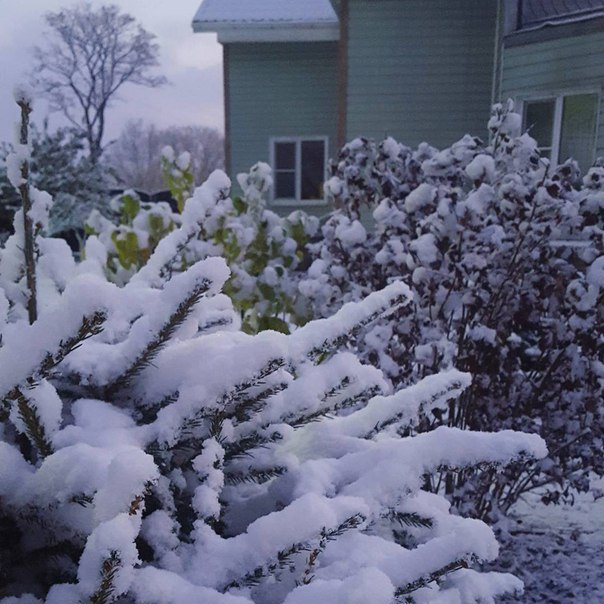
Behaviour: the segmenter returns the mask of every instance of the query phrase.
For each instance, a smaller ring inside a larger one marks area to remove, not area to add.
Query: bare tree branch
[[[49,13],[45,17],[49,28],[46,45],[34,48],[35,63],[33,80],[38,91],[49,99],[53,110],[61,111],[66,117],[85,137],[88,143],[90,157],[93,162],[97,162],[103,151],[103,138],[106,121],[105,113],[120,88],[127,83],[151,87],[160,86],[166,82],[165,77],[149,74],[150,70],[158,65],[158,46],[153,35],[140,26],[131,15],[121,13],[117,6],[109,5],[94,9],[88,4],[82,4],[75,7]]]
[[[165,128],[158,128],[141,120],[128,121],[118,139],[107,145],[104,160],[118,180],[121,185],[153,193],[167,187],[163,180],[160,160],[162,149],[168,145],[172,147],[177,155],[185,151],[190,153],[192,170],[195,184],[199,185],[205,181],[211,172],[224,166],[224,141],[221,133],[212,128],[200,126],[176,126]]]

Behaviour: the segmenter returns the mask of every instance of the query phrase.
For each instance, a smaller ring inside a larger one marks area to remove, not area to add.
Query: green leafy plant
[[[222,195],[202,205],[204,211],[194,218],[194,234],[170,269],[173,273],[181,271],[196,261],[218,253],[225,258],[231,271],[231,277],[225,285],[225,291],[231,297],[240,315],[244,332],[255,333],[268,329],[289,333],[291,324],[302,325],[311,318],[306,300],[298,291],[296,273],[303,264],[305,246],[318,229],[318,220],[298,210],[283,218],[266,208],[265,196],[272,183],[270,166],[259,162],[248,173],[239,175],[238,180],[243,196],[229,196],[230,182],[226,182]],[[106,249],[108,276],[120,284],[126,283],[138,268],[143,266],[164,236],[181,225],[186,200],[198,194],[190,191],[193,183],[186,153],[175,158],[171,148],[165,148],[162,157],[166,181],[181,212],[173,212],[167,203],[142,203],[134,191],[128,191],[112,201],[113,219],[108,219],[95,212],[89,218],[86,228],[88,236],[96,236]]]
[[[182,213],[186,201],[191,195],[194,185],[194,175],[193,173],[190,154],[186,151],[176,156],[172,147],[167,146],[162,150],[161,159],[161,168],[163,178],[172,196],[177,203],[178,211]]]
[[[85,232],[88,237],[95,236],[104,245],[106,252],[106,265],[108,276],[114,281],[121,284],[125,283],[135,271],[145,264],[161,239],[175,228],[179,223],[179,216],[173,212],[166,202],[142,202],[135,191],[129,190],[111,201],[112,215],[109,219],[96,210],[92,212],[85,224]]]

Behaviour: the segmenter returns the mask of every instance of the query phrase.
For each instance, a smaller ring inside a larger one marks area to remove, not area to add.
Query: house
[[[573,156],[584,169],[593,163],[594,159],[604,154],[604,0],[517,0],[505,2],[503,33],[497,79],[496,98],[514,98],[523,109],[524,123],[541,145],[541,151],[556,163]]]
[[[604,0],[204,0],[193,20],[194,32],[216,32],[224,51],[226,163],[230,175],[247,170],[255,161],[266,161],[273,167],[275,179],[270,203],[283,211],[293,206],[321,213],[326,210],[322,192],[326,163],[343,143],[358,136],[381,138],[389,135],[413,147],[424,140],[436,146],[447,146],[467,133],[486,136],[485,127],[492,101],[513,97],[522,105],[526,124],[554,161],[571,155],[587,166],[598,153],[604,153],[604,129],[598,128],[604,78]]]

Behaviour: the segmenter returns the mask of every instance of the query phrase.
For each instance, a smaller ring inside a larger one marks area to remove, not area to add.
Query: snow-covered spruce
[[[398,283],[290,336],[268,331],[255,337],[224,329],[205,335],[186,323],[203,324],[205,305],[229,275],[222,260],[209,258],[167,283],[162,290],[145,289],[145,295],[132,296],[129,288],[116,288],[91,275],[75,279],[60,299],[31,326],[21,324],[18,342],[11,333],[0,352],[8,362],[12,346],[22,360],[0,365],[2,392],[21,391],[31,412],[26,418],[6,393],[0,476],[4,539],[2,595],[32,594],[48,603],[107,602],[120,595],[132,602],[276,602],[345,601],[353,591],[372,602],[387,602],[412,596],[416,602],[462,593],[466,601],[519,587],[512,577],[459,572],[477,561],[496,557],[497,545],[486,524],[449,515],[446,501],[421,490],[424,475],[441,467],[496,466],[523,455],[545,455],[540,438],[517,433],[481,434],[443,428],[417,438],[398,438],[396,429],[441,406],[470,384],[468,376],[455,371],[425,379],[408,392],[391,393],[378,371],[335,349],[353,329],[408,302],[408,289]],[[104,331],[81,330],[88,316],[101,317]],[[45,435],[46,447],[40,447],[35,430]],[[130,325],[121,309],[129,304]],[[70,343],[80,333],[79,348]]]
[[[121,288],[105,280],[103,250],[91,240],[85,262],[75,266],[64,246],[54,247],[38,235],[39,249],[55,249],[44,269],[44,254],[37,257],[44,288],[39,289],[37,319],[31,324],[23,311],[21,273],[3,270],[18,265],[19,248],[5,250],[0,264],[2,336],[0,355],[0,603],[105,604],[115,601],[134,604],[267,604],[435,602],[492,601],[497,594],[522,588],[512,575],[476,572],[470,568],[476,561],[495,559],[498,547],[491,530],[482,522],[452,515],[444,498],[421,490],[427,476],[443,468],[500,467],[511,460],[547,454],[540,437],[511,431],[489,434],[442,428],[427,434],[404,438],[399,435],[444,408],[471,383],[468,374],[451,371],[423,379],[408,390],[392,394],[380,371],[337,349],[368,322],[387,318],[412,303],[408,286],[398,282],[290,335],[267,331],[253,337],[237,331],[238,321],[228,298],[219,292],[230,274],[222,258],[206,258],[173,278],[161,272],[168,259],[178,254],[186,233],[179,232],[160,247],[140,275]],[[218,194],[208,183],[208,196]]]

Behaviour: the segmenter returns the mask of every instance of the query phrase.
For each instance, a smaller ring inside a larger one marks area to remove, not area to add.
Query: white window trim
[[[270,196],[270,201],[272,205],[279,206],[291,206],[295,207],[304,206],[322,206],[327,204],[327,200],[325,195],[320,199],[301,199],[301,143],[307,141],[323,141],[325,152],[324,177],[326,181],[329,143],[329,137],[319,135],[317,136],[278,136],[269,138],[269,152],[270,164],[274,174],[276,174],[275,157],[275,143],[296,143],[295,168],[295,184],[296,198],[275,198],[275,186],[271,187]]]
[[[529,103],[555,100],[554,115],[554,119],[552,133],[552,144],[550,156],[551,165],[559,165],[559,155],[560,149],[564,98],[568,96],[591,94],[595,95],[597,99],[596,108],[596,124],[592,146],[592,155],[595,155],[599,133],[600,112],[601,102],[601,90],[592,88],[580,89],[570,89],[549,93],[544,93],[537,96],[532,96],[519,98],[520,108],[523,121],[523,128],[529,125],[524,123],[525,117],[525,104]]]

